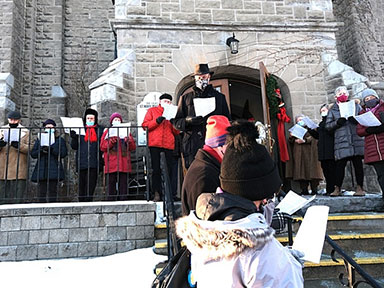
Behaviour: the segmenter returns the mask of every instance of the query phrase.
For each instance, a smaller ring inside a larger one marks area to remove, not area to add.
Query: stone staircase
[[[332,198],[319,196],[311,205],[326,205],[330,207],[330,213],[328,218],[327,233],[330,237],[333,240],[369,274],[380,283],[384,288],[384,213],[372,210],[380,210],[382,203],[380,197],[373,196],[367,197],[344,197]],[[338,278],[340,273],[344,273],[344,281],[347,282],[347,273],[343,261],[336,252],[335,258],[340,259],[338,264],[331,259],[332,247],[325,241],[320,264],[306,262],[303,271],[305,282],[305,287],[312,288],[326,287],[330,288],[337,287],[342,287]],[[166,228],[165,222],[155,226],[155,253],[166,255],[167,251]],[[275,237],[284,245],[288,245],[288,236],[284,234],[280,234]],[[346,209],[348,205],[351,201],[362,210],[366,210],[368,212],[354,212],[355,208]],[[294,234],[299,227],[298,221],[293,227]],[[358,287],[369,287],[362,284]],[[300,217],[296,217],[295,220],[300,220]],[[357,280],[360,276],[356,273]]]

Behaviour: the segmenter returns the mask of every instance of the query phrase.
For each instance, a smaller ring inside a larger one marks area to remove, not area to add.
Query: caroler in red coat
[[[375,90],[371,89],[367,89],[362,92],[362,102],[363,110],[359,114],[367,113],[369,111],[373,113],[378,119],[382,124],[379,126],[369,127],[363,126],[360,124],[357,125],[357,134],[360,136],[365,136],[364,157],[364,163],[367,164],[373,165],[377,175],[378,181],[382,191],[384,199],[384,123],[384,102],[380,100]]]
[[[106,128],[101,138],[100,149],[104,153],[103,156],[105,164],[104,168],[104,172],[107,177],[108,193],[107,199],[110,201],[117,200],[127,200],[128,188],[128,173],[132,171],[130,151],[136,150],[136,144],[131,134],[123,139],[120,139],[119,136],[112,136],[117,130],[112,132],[113,131]],[[118,113],[113,113],[110,118],[110,123],[113,127],[119,125],[122,121],[122,116]],[[118,130],[127,129],[128,128],[118,128]],[[116,189],[118,185],[118,192]]]
[[[166,159],[168,170],[170,174],[172,161],[172,152],[175,146],[175,140],[174,136],[179,134],[178,130],[174,128],[170,121],[165,119],[162,115],[164,110],[164,105],[170,105],[172,100],[172,96],[168,94],[162,94],[159,98],[159,106],[155,107],[149,108],[144,118],[142,125],[144,127],[148,130],[148,144],[151,156],[152,170],[152,192],[154,196],[154,201],[160,201],[162,196],[161,181],[160,158],[160,153],[164,151]],[[174,198],[177,196],[173,194]]]

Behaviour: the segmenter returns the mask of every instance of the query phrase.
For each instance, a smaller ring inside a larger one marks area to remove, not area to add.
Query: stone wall
[[[135,249],[153,246],[154,242],[154,236],[155,204],[142,201],[118,202],[117,203],[109,202],[83,203],[41,204],[9,205],[1,205],[0,210],[0,261],[13,261],[84,257],[103,256]]]

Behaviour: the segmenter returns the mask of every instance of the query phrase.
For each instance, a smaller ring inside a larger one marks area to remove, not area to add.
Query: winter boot
[[[336,186],[335,187],[334,191],[329,195],[332,197],[341,196],[341,191],[340,187]]]
[[[365,193],[363,189],[360,185],[357,185],[357,187],[355,193],[354,192],[353,196],[365,196]]]

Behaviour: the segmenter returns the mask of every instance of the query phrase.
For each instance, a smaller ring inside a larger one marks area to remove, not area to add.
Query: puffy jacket
[[[37,139],[31,152],[31,157],[38,160],[35,166],[31,179],[32,182],[36,182],[49,179],[52,180],[63,180],[65,175],[61,159],[67,156],[67,149],[65,141],[63,138],[56,136],[55,139],[55,143],[47,148],[48,148],[47,152],[41,152],[40,139]],[[47,169],[49,165],[49,170]]]
[[[348,120],[347,120],[345,124],[341,126],[337,124],[337,121],[340,117],[341,119],[339,107],[336,102],[329,111],[327,116],[326,123],[326,129],[331,132],[334,131],[334,146],[335,160],[338,160],[354,156],[364,156],[364,138],[357,135],[356,127],[357,125]],[[355,103],[355,114],[358,115],[362,108],[359,104]]]
[[[174,135],[178,135],[179,131],[174,128],[170,121],[165,119],[159,124],[155,121],[159,117],[163,115],[164,108],[160,106],[149,108],[145,116],[143,121],[142,126],[148,128],[148,147],[157,147],[172,150],[175,148],[175,139]]]
[[[103,156],[105,165],[104,169],[104,173],[124,172],[125,173],[132,171],[130,151],[136,150],[136,145],[131,133],[127,139],[120,139],[116,136],[109,138],[105,139],[108,133],[108,129],[106,129],[103,134],[101,140],[100,148],[102,152],[104,152]]]
[[[370,163],[384,160],[384,133],[372,134],[368,134],[366,131],[366,127],[359,124],[357,126],[357,132],[359,136],[365,136],[364,157],[364,163]],[[379,119],[380,119],[379,115],[380,111],[384,113],[384,103],[381,99],[380,102],[379,107],[374,111],[374,115]],[[367,112],[364,108],[360,113],[361,114]]]

